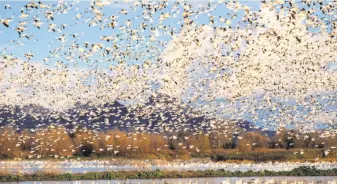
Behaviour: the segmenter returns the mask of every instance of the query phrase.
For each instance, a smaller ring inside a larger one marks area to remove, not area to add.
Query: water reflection
[[[141,180],[137,179],[133,180],[93,180],[71,181],[32,181],[18,182],[20,184],[245,184],[243,183],[250,184],[296,184],[294,183],[301,184],[337,184],[337,177],[240,177],[242,178],[234,177],[229,178],[221,177],[215,177],[213,178],[187,178],[179,179],[181,178],[169,179],[145,179]],[[17,182],[12,182],[11,184],[16,184]]]
[[[39,171],[46,172],[55,172],[53,173],[61,172],[78,173],[112,171],[135,171],[154,170],[158,169],[164,171],[183,171],[208,170],[217,170],[221,169],[231,171],[240,171],[244,172],[249,170],[256,171],[266,170],[273,171],[289,171],[295,168],[302,166],[316,167],[318,169],[330,169],[337,168],[337,162],[319,162],[313,163],[309,162],[299,163],[293,163],[289,162],[281,163],[259,163],[255,164],[243,163],[240,164],[236,163],[214,162],[182,162],[152,163],[137,161],[109,161],[105,160],[81,161],[70,160],[58,161],[48,161],[26,160],[24,161],[0,161],[0,171],[22,173],[34,173]]]

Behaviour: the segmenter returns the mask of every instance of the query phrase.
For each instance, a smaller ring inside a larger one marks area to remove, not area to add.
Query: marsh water
[[[320,162],[312,163],[308,162],[302,163],[289,162],[271,163],[240,163],[210,162],[211,161],[203,162],[192,161],[182,162],[172,162],[158,163],[142,161],[130,161],[108,160],[102,160],[80,161],[74,160],[52,161],[43,160],[39,161],[35,160],[26,160],[24,161],[0,161],[0,171],[14,173],[24,173],[47,172],[58,172],[81,173],[91,172],[114,171],[146,171],[159,169],[165,171],[185,171],[208,170],[217,170],[221,169],[231,171],[246,171],[250,170],[255,171],[267,170],[272,171],[288,171],[301,166],[306,166],[315,167],[318,169],[328,169],[337,168],[337,162]]]
[[[19,182],[19,184],[188,184],[240,184],[247,183],[256,184],[260,183],[267,184],[278,183],[287,184],[285,183],[294,184],[292,183],[305,184],[336,184],[337,182],[337,177],[239,177],[241,178],[235,177],[216,177],[212,178],[186,178],[180,179],[182,178],[168,179],[146,179],[124,180],[91,180],[69,181],[33,181]],[[18,182],[12,182],[11,184],[15,184]]]
[[[326,169],[337,168],[337,163],[333,162],[320,162],[312,163],[308,162],[302,163],[287,162],[279,163],[260,163],[256,164],[242,163],[232,163],[201,161],[173,162],[159,162],[114,160],[65,160],[61,161],[35,160],[13,161],[0,161],[0,171],[11,173],[30,173],[43,172],[62,173],[66,172],[71,173],[81,173],[107,171],[126,171],[135,170],[139,171],[161,169],[159,170],[174,171],[181,171],[204,170],[210,169],[215,170],[222,169],[232,171],[246,171],[250,170],[257,171],[263,170],[278,171],[288,171],[301,166],[313,166],[319,169]],[[337,177],[239,177],[215,177],[211,178],[178,178],[156,179],[115,180],[101,180],[97,181],[93,180],[79,181],[34,181],[18,182],[24,184],[95,184],[149,184],[147,183],[160,184],[183,184],[187,183],[200,184],[202,183],[215,184],[219,183],[224,184],[241,184],[245,183],[268,184],[276,183],[289,184],[299,183],[304,184],[308,183],[313,184],[337,184]]]

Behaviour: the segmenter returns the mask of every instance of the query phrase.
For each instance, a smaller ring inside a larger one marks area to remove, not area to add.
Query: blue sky
[[[101,36],[106,36],[120,34],[121,32],[116,29],[113,30],[109,28],[100,29],[100,26],[89,27],[82,17],[79,21],[74,18],[77,13],[83,13],[88,10],[90,2],[88,1],[82,1],[69,10],[67,14],[62,14],[54,15],[54,21],[47,21],[43,14],[44,13],[39,13],[39,18],[45,23],[39,31],[33,24],[27,25],[26,33],[33,36],[32,40],[28,40],[25,38],[18,39],[19,36],[15,29],[19,21],[23,20],[17,17],[20,16],[20,11],[28,1],[1,1],[0,4],[1,9],[0,14],[0,18],[5,19],[15,16],[10,28],[5,28],[4,26],[0,26],[0,53],[13,54],[14,57],[23,58],[24,53],[34,53],[35,55],[32,59],[32,61],[40,62],[45,58],[50,56],[49,50],[50,51],[63,45],[56,39],[63,34],[65,34],[68,40],[65,44],[69,45],[77,40],[69,36],[75,33],[84,35],[78,38],[77,43],[83,45],[83,42],[100,43],[107,45],[111,44],[98,39]],[[123,2],[119,2],[116,4],[111,4],[103,8],[103,12],[106,17],[113,15],[118,15],[119,25],[123,25],[124,21],[130,19],[136,29],[142,21],[141,17],[140,19],[131,19],[137,16],[142,16],[143,8],[138,8],[134,11],[129,10],[128,15],[119,15],[119,11],[123,8],[127,8],[127,4]],[[177,18],[173,18],[163,21],[163,25],[175,29],[175,34],[179,33],[180,26],[174,22],[181,21],[181,16],[177,16]],[[65,24],[69,25],[66,29],[59,33],[49,32],[47,31],[49,23],[54,23],[58,25]],[[226,14],[232,12],[222,5],[210,13],[215,17],[221,16],[226,17]],[[260,6],[259,1],[247,1],[245,0],[240,2],[249,6],[253,10],[258,10]],[[199,25],[208,24],[208,14],[204,14],[193,20]],[[155,58],[163,50],[165,46],[156,43],[152,45],[158,48],[158,52],[153,55],[147,56],[151,59]],[[161,11],[158,11],[153,17],[152,27],[158,27],[158,21]],[[186,1],[192,4],[196,8],[201,4],[206,4],[209,2],[201,0],[199,1]],[[138,62],[130,58],[127,62],[131,64],[138,63],[145,61],[148,58],[139,58]],[[172,39],[168,36],[161,36],[158,38],[167,43]],[[238,19],[232,21],[232,25],[235,25],[241,17],[243,12],[239,13]],[[57,1],[46,1],[42,3],[53,5],[57,4]],[[27,20],[31,20],[33,15],[36,15],[38,11],[46,11],[44,10],[35,10]],[[78,61],[81,67],[90,67],[87,63]],[[332,63],[330,66],[331,69],[337,69],[337,63]],[[12,9],[10,10],[2,8],[7,4],[10,4]],[[137,52],[143,52],[147,49],[145,47],[138,48]],[[60,57],[52,60],[59,60],[64,61],[65,58],[61,55]],[[95,60],[100,60],[105,58],[97,56],[92,58]],[[85,14],[84,18],[92,18],[91,14]],[[73,1],[66,1],[67,5],[73,4]],[[12,41],[16,42],[19,41],[23,46],[13,43]],[[125,43],[120,39],[119,45],[124,45]],[[144,47],[148,40],[144,40],[142,44]],[[149,31],[143,33],[143,35],[150,35]],[[108,66],[106,61],[104,67]],[[219,25],[215,23],[215,27]],[[173,4],[171,1],[169,5]],[[7,47],[6,51],[3,50]]]
[[[33,24],[27,25],[26,33],[33,36],[32,40],[28,40],[25,38],[18,39],[20,35],[14,30],[20,20],[20,10],[28,1],[0,1],[0,7],[2,8],[7,4],[11,4],[11,10],[6,10],[2,9],[0,12],[0,18],[4,19],[14,17],[10,28],[5,28],[4,26],[0,26],[0,49],[4,52],[4,47],[7,47],[6,54],[13,54],[14,57],[23,58],[24,53],[34,53],[35,55],[31,61],[40,62],[45,58],[50,56],[49,51],[59,47],[63,44],[57,41],[57,38],[63,34],[66,34],[68,40],[65,44],[69,45],[75,41],[70,35],[75,33],[84,35],[79,37],[76,43],[83,44],[83,42],[102,43],[106,45],[109,44],[99,39],[100,36],[104,36],[115,35],[121,32],[116,29],[113,30],[109,28],[104,29],[100,29],[100,26],[89,27],[83,18],[78,21],[74,18],[77,13],[82,13],[88,10],[89,6],[89,1],[84,1],[79,3],[65,14],[54,15],[54,21],[49,21],[44,17],[43,13],[39,13],[39,17],[44,23],[39,31]],[[106,17],[113,15],[118,15],[119,25],[122,25],[126,20],[131,19],[137,16],[142,16],[143,8],[139,8],[135,11],[131,11],[126,15],[119,15],[119,12],[123,6],[127,7],[125,3],[120,2],[117,4],[111,4],[103,8],[103,12]],[[59,25],[67,23],[68,27],[60,33],[48,32],[48,24],[53,23]],[[173,21],[181,21],[181,16],[176,18],[166,20],[168,21],[163,21],[163,25],[166,25],[171,28],[176,28],[175,33],[179,33],[180,26]],[[229,11],[223,7],[220,7],[211,13],[216,17],[228,13]],[[202,15],[194,20],[200,25],[209,23],[207,15]],[[249,5],[255,10],[259,8],[259,3],[256,1],[243,1],[243,3]],[[153,16],[152,28],[158,26],[159,21],[158,21],[161,11],[160,11]],[[196,1],[191,2],[196,8],[198,4],[207,4],[207,1]],[[136,19],[131,22],[137,28],[142,19]],[[171,37],[167,36],[161,36],[162,41],[168,43]],[[46,11],[42,9],[43,10],[35,10],[28,19],[29,20],[40,11]],[[87,67],[92,67],[84,62],[78,61],[80,66]],[[47,1],[42,3],[53,5],[57,4],[57,1]],[[164,48],[158,44],[154,44],[154,46],[159,48],[161,52]],[[10,41],[16,42],[18,40],[25,45],[21,46]],[[50,59],[64,61],[63,55],[58,58]],[[92,58],[95,60],[99,60],[104,58],[97,56]],[[131,59],[127,62],[133,63],[137,63],[137,61]],[[92,18],[92,15],[87,14],[83,17]],[[65,1],[68,5],[72,4],[72,1]],[[123,41],[120,39],[120,45],[123,45]],[[102,67],[105,67],[109,64],[105,63]],[[147,31],[144,35],[149,34]],[[138,63],[142,62],[141,58]],[[236,23],[234,20],[233,25]],[[155,54],[160,54],[159,52]]]

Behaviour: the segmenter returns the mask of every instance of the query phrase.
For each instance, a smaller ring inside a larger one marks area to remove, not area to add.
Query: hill
[[[213,117],[207,117],[200,112],[176,99],[164,94],[155,94],[150,96],[147,102],[142,105],[136,106],[126,106],[117,101],[98,105],[91,102],[84,103],[76,103],[74,107],[62,112],[57,112],[38,105],[15,106],[5,105],[0,105],[0,126],[12,125],[19,131],[23,129],[32,129],[43,128],[51,125],[56,126],[60,125],[64,126],[71,131],[75,131],[78,128],[86,128],[101,131],[113,129],[119,129],[125,131],[152,132],[153,133],[185,132],[196,133],[205,132],[209,133],[212,132],[233,133],[237,129],[242,129],[245,131],[257,131],[266,133],[270,136],[274,135],[274,131],[264,131],[260,128],[255,127],[253,123],[247,121],[237,120],[226,120]]]

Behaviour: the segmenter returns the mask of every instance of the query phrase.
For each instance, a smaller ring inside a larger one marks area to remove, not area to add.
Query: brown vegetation
[[[284,159],[294,159],[335,158],[337,138],[332,135],[323,137],[322,131],[308,134],[298,134],[294,131],[281,131],[273,137],[268,137],[258,132],[244,132],[236,138],[230,135],[212,133],[210,134],[192,134],[187,132],[173,133],[164,135],[151,133],[132,133],[124,132],[119,130],[97,131],[85,129],[79,129],[75,132],[69,134],[64,127],[54,127],[32,131],[24,130],[20,132],[16,131],[11,127],[3,127],[0,131],[0,158],[60,158],[76,156],[108,157],[112,156],[116,157],[139,158],[153,159],[155,158],[170,159],[174,158],[187,159],[191,157],[210,157],[215,155],[219,155],[220,160],[254,160],[254,154],[257,152],[269,155],[271,160]],[[289,152],[283,152],[287,150],[291,151],[290,155],[298,155],[296,156],[289,156]]]

